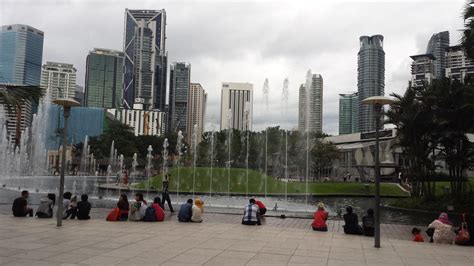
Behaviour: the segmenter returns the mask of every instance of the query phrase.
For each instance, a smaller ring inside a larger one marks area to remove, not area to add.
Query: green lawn
[[[436,182],[435,187],[435,195],[438,196],[444,196],[445,194],[443,189],[445,188],[443,187],[449,187],[450,189],[450,182]],[[467,188],[469,192],[472,187],[474,191],[474,177],[470,177],[469,180],[470,187],[468,184]]]
[[[267,194],[284,194],[286,184],[288,194],[304,194],[306,186],[304,182],[283,182],[254,170],[248,170],[248,193],[252,195],[260,194],[264,194],[265,190],[265,177],[267,181]],[[212,189],[210,185],[211,172],[209,168],[196,168],[195,179],[195,192],[209,193],[211,188],[213,193],[219,192],[225,194],[228,190],[228,170],[225,168],[214,168],[212,172]],[[308,187],[308,192],[314,195],[367,195],[364,183],[341,183],[343,182],[315,183],[309,182]],[[245,194],[247,191],[247,169],[232,168],[230,171],[230,189],[231,193],[240,193]],[[193,182],[193,168],[179,168],[179,192],[192,192]],[[381,195],[386,196],[408,196],[408,194],[402,191],[397,185],[384,183],[381,186]],[[178,169],[174,168],[169,171],[171,175],[170,184],[170,191],[176,191],[178,180]],[[161,189],[162,175],[151,178],[150,187],[153,189]],[[146,189],[148,182],[142,182],[136,186],[137,188]],[[374,184],[369,184],[369,194],[374,194]]]

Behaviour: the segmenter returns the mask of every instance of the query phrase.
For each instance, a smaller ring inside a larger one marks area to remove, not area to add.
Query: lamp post
[[[375,236],[374,247],[380,248],[380,173],[379,150],[379,132],[382,109],[382,106],[393,103],[394,101],[393,99],[383,96],[374,96],[362,100],[362,104],[373,105],[375,113],[376,126],[375,145],[375,163],[374,167],[375,181],[375,194],[374,198],[375,204]]]
[[[58,105],[63,107],[64,124],[63,133],[63,145],[61,163],[60,179],[58,203],[57,220],[57,226],[62,226],[63,206],[63,198],[65,178],[66,162],[66,157],[67,135],[67,131],[68,119],[70,115],[70,111],[72,107],[81,105],[80,103],[74,100],[65,98],[60,98],[53,101],[54,104]]]

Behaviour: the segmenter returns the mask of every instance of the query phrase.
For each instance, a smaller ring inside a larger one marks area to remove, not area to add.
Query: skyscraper
[[[301,132],[305,132],[306,128],[306,89],[304,84],[301,84],[299,90],[299,100],[298,119],[298,130]]]
[[[359,101],[358,94],[359,93],[355,92],[350,94],[340,94],[339,103],[339,135],[348,134],[359,132],[358,129],[358,125],[359,119],[358,115]]]
[[[221,98],[221,110],[220,129],[222,130],[231,128],[243,131],[248,130],[252,130],[253,108],[253,84],[249,83],[241,83],[225,82],[222,83]]]
[[[10,25],[1,26],[0,33],[0,83],[8,83],[18,85],[31,85],[36,86],[40,85],[44,32],[27,25],[16,24]]]
[[[124,67],[124,104],[126,108],[132,108],[134,103],[139,103],[143,105],[144,109],[158,109],[164,112],[166,100],[167,53],[165,45],[166,39],[166,14],[165,10],[133,10],[125,9],[125,16],[124,47],[125,56]]]
[[[196,131],[197,141],[200,142],[204,131],[205,119],[206,108],[207,98],[207,94],[203,88],[200,83],[191,83],[188,99],[187,127],[188,131],[187,137],[188,137],[187,143],[192,144],[192,137],[196,127]]]
[[[436,78],[435,73],[435,57],[431,54],[424,54],[420,55],[409,56],[413,59],[411,66],[411,72],[412,76],[411,83],[413,87],[421,86],[425,83],[430,84],[432,80]]]
[[[188,103],[188,99],[190,88],[190,82],[191,68],[190,64],[185,63],[181,62],[173,62],[170,67],[170,89],[169,100],[170,132],[177,132],[181,130],[183,134],[187,134],[190,129],[187,127]]]
[[[96,49],[88,53],[86,64],[85,93],[85,106],[90,107],[113,108],[118,108],[122,106],[123,94],[123,73],[124,53],[119,51],[104,49]]]
[[[360,49],[358,53],[358,90],[359,102],[367,98],[374,96],[383,96],[384,94],[385,53],[383,49],[383,35],[375,35],[373,36],[360,36]],[[375,131],[375,115],[373,107],[359,103],[359,131],[362,132]]]
[[[299,103],[299,127],[298,129],[302,132],[322,132],[323,96],[323,77],[319,74],[312,74],[310,70],[307,73],[306,84],[300,86]]]
[[[439,79],[445,77],[446,61],[446,54],[448,50],[450,42],[449,33],[448,31],[444,31],[432,35],[427,45],[426,54],[432,54],[435,58],[434,62],[435,70],[435,77]]]
[[[471,78],[474,77],[474,61],[468,58],[463,50],[462,46],[458,45],[459,46],[453,46],[449,47],[447,55],[446,77],[452,79],[456,79],[462,82],[467,78]]]
[[[41,82],[41,87],[45,89],[49,92],[51,99],[66,98],[73,99],[75,98],[76,84],[76,70],[72,64],[52,62],[48,62],[42,67]]]

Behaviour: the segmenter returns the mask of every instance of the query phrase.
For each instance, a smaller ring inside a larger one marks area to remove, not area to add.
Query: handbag
[[[109,213],[106,218],[107,221],[118,221],[120,217],[120,210],[117,206],[116,208],[113,208]]]
[[[459,245],[463,245],[470,240],[470,234],[468,230],[467,229],[467,224],[465,221],[465,216],[463,213],[462,218],[463,222],[461,224],[461,228],[455,238],[455,244]]]

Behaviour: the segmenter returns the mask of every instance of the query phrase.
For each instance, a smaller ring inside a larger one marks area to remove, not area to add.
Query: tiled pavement
[[[308,225],[309,221],[302,219],[289,219],[267,218],[265,226],[244,226],[239,224],[240,216],[212,214],[205,215],[206,222],[199,224],[184,224],[176,222],[175,216],[162,223],[128,222],[107,222],[101,219],[94,219],[87,221],[66,220],[63,227],[57,228],[53,219],[15,218],[8,215],[0,215],[0,264],[13,265],[164,265],[337,265],[474,265],[474,248],[420,243],[390,238],[386,231],[391,225],[384,225],[383,230],[382,248],[378,249],[373,248],[373,238],[345,235],[338,230],[327,232],[313,232]],[[331,222],[334,228],[339,229],[339,222]]]

